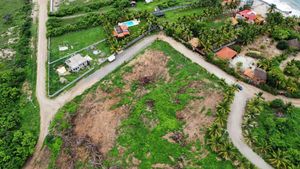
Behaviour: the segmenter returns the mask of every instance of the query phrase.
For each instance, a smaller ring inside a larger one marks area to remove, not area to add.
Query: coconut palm
[[[277,8],[275,4],[271,4],[268,10],[268,13],[273,13],[276,9]]]

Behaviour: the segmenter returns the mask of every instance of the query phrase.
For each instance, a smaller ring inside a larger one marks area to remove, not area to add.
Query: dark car
[[[243,87],[241,85],[237,84],[236,83],[236,87],[241,91],[243,90]]]

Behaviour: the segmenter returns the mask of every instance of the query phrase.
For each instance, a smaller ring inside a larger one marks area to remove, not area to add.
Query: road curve
[[[169,37],[162,35],[153,35],[145,38],[120,54],[116,61],[103,67],[95,72],[91,75],[81,80],[71,89],[52,100],[47,97],[46,88],[46,73],[47,51],[46,23],[48,18],[47,13],[47,0],[38,0],[39,10],[39,19],[38,33],[37,72],[36,93],[40,108],[40,134],[38,142],[36,146],[36,150],[32,158],[28,160],[24,168],[29,169],[35,168],[35,162],[38,158],[40,154],[44,139],[48,133],[48,128],[57,111],[68,102],[85,91],[125,62],[131,59],[140,51],[148,46],[158,38],[169,43],[172,47],[194,62],[205,68],[209,72],[216,75],[218,77],[224,79],[229,84],[233,84],[237,81],[235,78],[229,75],[216,66],[206,62],[204,58],[198,54],[193,52],[180,43]],[[244,109],[239,105],[243,104],[245,105],[247,100],[256,93],[261,92],[261,90],[245,83],[241,83],[244,88],[244,92],[238,93],[235,99],[239,101],[238,103],[234,102],[228,121],[228,130],[230,138],[234,144],[245,157],[259,168],[266,169],[269,165],[263,161],[263,159],[253,152],[250,147],[243,142],[243,137],[241,131],[241,125]],[[300,99],[290,99],[283,97],[276,97],[263,91],[265,97],[269,100],[279,98],[292,103],[298,106],[300,105]]]

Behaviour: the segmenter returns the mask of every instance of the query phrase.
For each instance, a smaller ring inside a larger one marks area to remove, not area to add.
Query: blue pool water
[[[123,24],[124,24],[128,27],[135,26],[134,22],[132,21],[126,21],[128,22],[123,22]]]

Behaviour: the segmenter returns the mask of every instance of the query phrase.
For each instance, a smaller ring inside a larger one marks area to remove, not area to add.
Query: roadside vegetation
[[[1,109],[0,118],[0,164],[1,168],[21,168],[29,156],[32,155],[39,133],[39,109],[36,102],[34,93],[35,85],[35,56],[32,51],[31,46],[32,31],[31,2],[27,0],[14,0],[10,1],[1,1],[0,4],[1,8],[0,12],[1,19],[0,23],[1,25],[0,30],[1,36],[0,40],[1,42],[0,49],[5,49],[9,48],[15,52],[10,58],[0,58],[0,95],[1,99],[0,104]],[[14,38],[14,42],[8,43],[9,39],[11,39]],[[13,34],[14,37],[9,36]]]
[[[74,166],[78,168],[92,167],[133,167],[146,168],[158,166],[182,167],[226,168],[231,169],[235,165],[242,167],[253,168],[251,164],[245,160],[233,146],[228,137],[225,127],[230,105],[234,96],[234,88],[227,86],[224,81],[218,79],[184,57],[166,43],[157,41],[136,58],[104,79],[99,84],[67,104],[59,111],[51,125],[50,132],[45,142],[51,153],[49,168],[69,166]]]
[[[283,101],[278,99],[270,102],[265,101],[263,97],[260,94],[259,96],[249,101],[247,107],[246,113],[244,117],[243,128],[243,132],[247,142],[253,149],[253,150],[259,154],[274,167],[280,169],[295,168],[299,168],[300,160],[300,150],[299,143],[300,137],[299,133],[300,127],[300,109],[289,104],[284,103]]]

